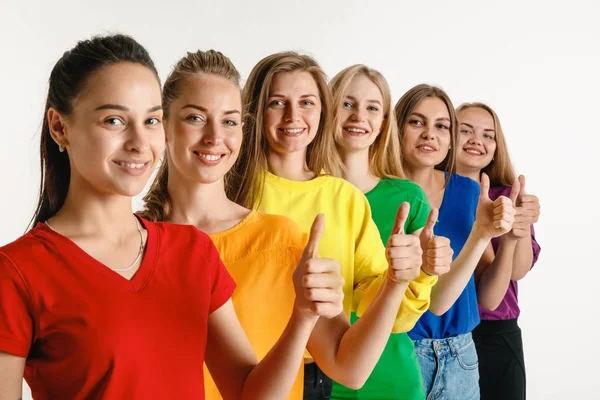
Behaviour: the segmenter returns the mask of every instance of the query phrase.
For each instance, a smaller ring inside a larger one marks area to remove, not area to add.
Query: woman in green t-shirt
[[[362,65],[355,65],[345,69],[336,75],[330,83],[333,92],[336,129],[334,133],[337,150],[344,164],[345,170],[336,171],[338,175],[352,183],[365,194],[372,210],[372,217],[379,230],[382,241],[386,243],[392,231],[393,216],[401,203],[406,202],[410,203],[410,213],[405,225],[405,233],[420,235],[424,256],[422,269],[427,273],[440,275],[448,271],[452,260],[452,252],[448,239],[441,237],[433,237],[433,226],[437,217],[437,210],[432,210],[424,192],[416,183],[402,178],[404,174],[399,160],[400,148],[389,86],[385,78],[377,71]],[[334,385],[332,399],[401,399],[414,400],[426,398],[419,364],[415,354],[413,342],[406,333],[396,333],[391,335],[379,362],[363,388],[355,391],[338,384]],[[352,322],[357,319],[353,313]]]

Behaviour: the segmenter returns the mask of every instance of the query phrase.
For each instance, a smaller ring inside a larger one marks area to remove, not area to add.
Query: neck
[[[132,230],[137,231],[137,225],[132,210],[132,198],[125,196],[100,192],[81,177],[71,174],[68,192],[63,206],[54,217],[50,218],[50,225],[66,237],[87,236],[103,236],[117,242],[131,234]]]
[[[306,148],[301,151],[297,151],[292,153],[278,153],[274,151],[269,151],[267,158],[268,168],[271,173],[282,178],[295,181],[307,181],[312,179],[317,175],[309,169],[306,162]]]
[[[463,167],[457,166],[457,173],[460,175],[471,178],[472,179],[479,183],[480,183],[480,178],[481,170],[477,168],[467,167]]]
[[[343,149],[340,149],[340,155],[345,168],[345,169],[342,173],[342,177],[359,189],[364,193],[368,192],[376,186],[380,179],[371,173],[369,165],[369,148],[357,151],[347,151]]]
[[[179,224],[192,225],[207,233],[213,233],[228,229],[236,224],[250,212],[228,199],[225,192],[223,178],[209,184],[191,183],[169,168],[168,191],[171,204],[171,212],[168,221]]]
[[[443,171],[439,171],[432,167],[428,166],[424,167],[418,166],[405,165],[405,172],[408,178],[422,187],[425,192],[429,193],[433,190],[438,190],[443,187],[444,179],[444,175]],[[440,176],[441,178],[441,186],[440,183]]]

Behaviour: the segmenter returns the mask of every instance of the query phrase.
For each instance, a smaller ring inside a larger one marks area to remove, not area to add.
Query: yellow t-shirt
[[[259,360],[263,358],[279,339],[291,316],[295,299],[292,275],[299,260],[307,240],[307,235],[289,218],[252,211],[243,221],[229,230],[209,235],[213,241],[225,266],[237,285],[232,297],[232,302],[239,320]],[[207,400],[222,399],[205,365],[205,391]],[[299,368],[298,375],[288,399],[299,400],[303,399],[303,368]]]
[[[325,229],[319,248],[319,256],[338,260],[341,265],[341,273],[345,280],[344,291],[344,309],[347,315],[354,310],[360,317],[374,298],[385,279],[388,266],[384,248],[377,228],[371,217],[370,207],[364,194],[350,183],[340,178],[326,175],[319,176],[309,181],[291,181],[266,172],[263,194],[257,209],[264,213],[284,215],[292,219],[303,229],[308,232],[316,215],[321,212],[326,216]],[[429,307],[431,290],[438,278],[421,272],[420,276],[410,283],[400,307],[393,332],[407,332],[413,327],[419,318]]]

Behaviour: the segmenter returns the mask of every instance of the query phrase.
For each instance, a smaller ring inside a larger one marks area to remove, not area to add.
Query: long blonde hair
[[[444,160],[434,168],[444,171],[448,174],[446,181],[447,184],[449,177],[456,171],[456,163],[457,121],[456,112],[448,95],[440,88],[425,84],[420,84],[410,89],[400,98],[395,107],[395,114],[397,122],[401,153],[403,150],[404,129],[408,123],[409,117],[421,100],[428,97],[436,97],[443,101],[447,107],[450,118],[450,149]],[[402,152],[401,160],[404,165],[404,158]]]
[[[342,138],[340,114],[340,110],[344,100],[347,88],[356,77],[365,76],[379,88],[383,98],[383,105],[384,119],[381,131],[369,149],[369,168],[371,173],[378,177],[394,177],[401,178],[405,176],[399,156],[400,150],[398,128],[392,104],[390,87],[384,76],[378,71],[361,64],[357,64],[346,68],[340,72],[331,80],[330,85],[333,97],[334,114],[334,128],[333,135],[338,146]],[[339,177],[342,171],[335,171]]]
[[[486,104],[479,102],[465,103],[459,106],[456,111],[458,116],[460,112],[470,108],[479,108],[485,110],[492,116],[494,123],[496,149],[492,160],[487,166],[483,168],[481,172],[486,174],[490,177],[490,186],[512,186],[516,178],[516,174],[513,167],[508,150],[505,137],[500,122],[499,118],[494,110]]]
[[[229,58],[216,50],[201,51],[199,50],[193,53],[188,52],[186,56],[179,60],[168,77],[164,84],[162,102],[164,119],[169,118],[170,106],[180,93],[181,86],[187,78],[200,73],[211,74],[226,78],[240,88],[240,74]],[[156,177],[152,184],[150,189],[143,199],[145,204],[141,215],[145,218],[152,221],[162,221],[168,219],[171,212],[171,204],[168,189],[168,158],[166,151]],[[228,172],[225,176],[225,187],[231,180]]]
[[[306,162],[309,169],[318,175],[325,171],[328,175],[340,168],[341,160],[338,154],[331,154],[327,151],[332,147],[333,137],[329,133],[333,127],[331,94],[327,83],[325,74],[316,61],[312,57],[294,52],[281,52],[265,57],[252,70],[243,90],[243,103],[246,113],[244,120],[244,138],[246,145],[242,146],[238,160],[233,166],[232,183],[227,194],[229,198],[241,205],[250,208],[254,208],[259,204],[263,191],[269,146],[265,136],[264,121],[264,115],[271,86],[274,76],[279,73],[301,71],[310,73],[318,87],[321,103],[321,112],[319,128],[314,139],[308,146],[306,156]]]

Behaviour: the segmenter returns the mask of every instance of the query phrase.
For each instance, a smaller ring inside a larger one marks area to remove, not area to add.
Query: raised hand
[[[510,199],[505,196],[500,196],[493,202],[489,197],[489,191],[490,183],[488,175],[483,173],[481,177],[480,193],[478,203],[475,223],[473,228],[482,239],[489,239],[503,235],[511,230],[514,221],[515,209],[514,205],[518,196],[520,188],[520,182],[516,180],[511,190]]]
[[[408,283],[418,277],[422,263],[422,251],[419,238],[413,235],[408,235],[404,234],[404,226],[410,210],[410,204],[405,202],[400,205],[397,213],[395,223],[386,248],[386,254],[389,266],[388,273],[388,278],[394,282],[400,284]]]
[[[540,213],[540,206],[538,197],[533,195],[526,194],[525,189],[525,185],[526,181],[524,176],[522,174],[518,179],[520,189],[516,201],[516,209],[515,220],[511,231],[511,235],[516,238],[522,238],[530,236],[531,232],[530,229],[530,225],[538,221]]]
[[[296,295],[295,308],[302,313],[310,317],[320,317],[333,318],[343,312],[343,290],[344,280],[340,273],[340,263],[336,260],[318,257],[318,248],[325,225],[325,218],[324,214],[318,214],[313,222],[308,241],[294,274],[293,278]]]
[[[437,220],[439,212],[437,208],[432,208],[425,226],[419,235],[420,243],[423,254],[421,269],[429,275],[442,275],[450,271],[452,261],[453,251],[450,245],[450,241],[448,238],[434,235],[434,226]]]

